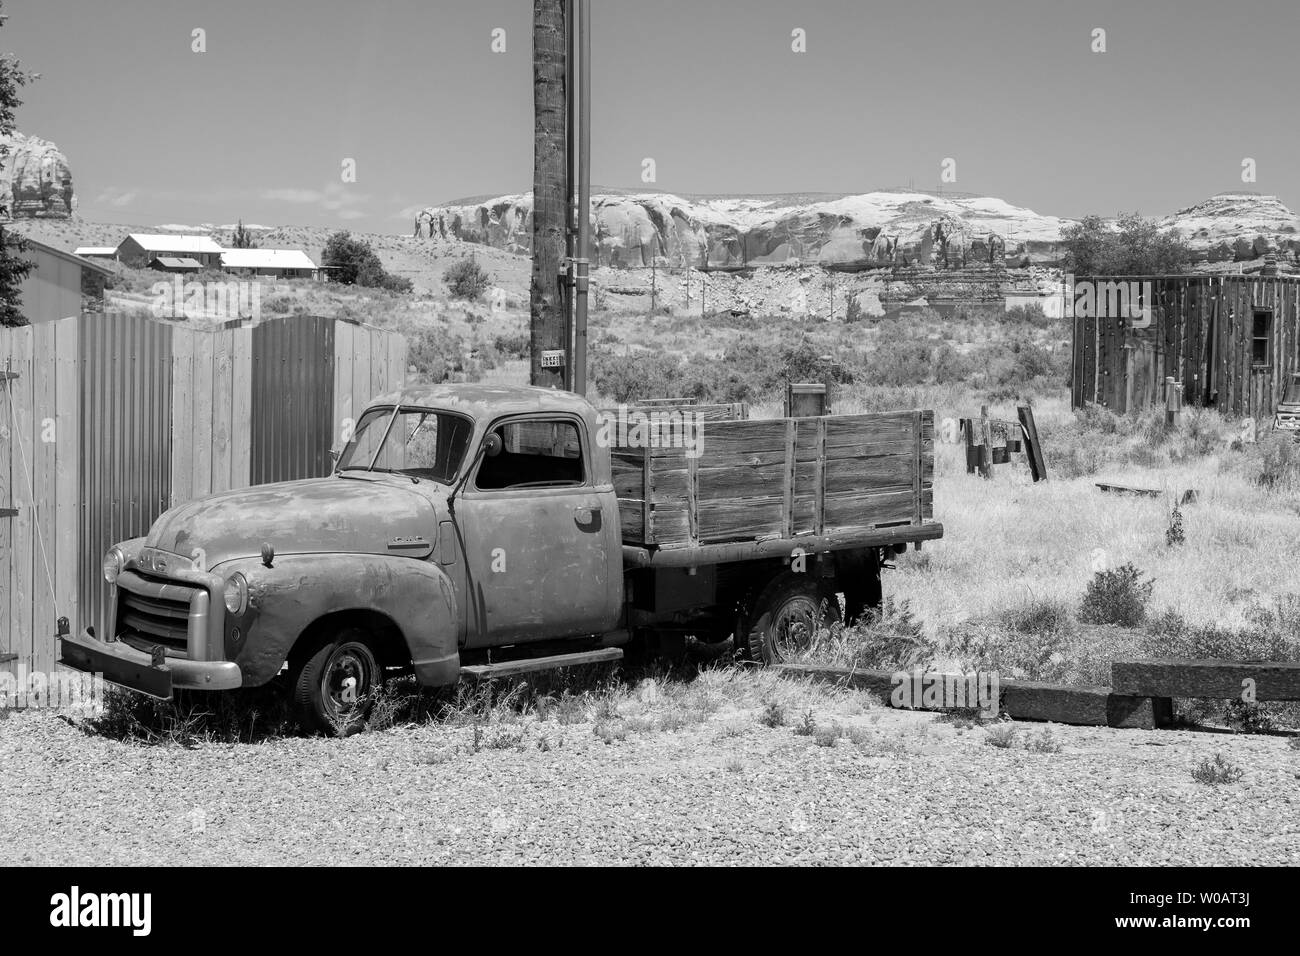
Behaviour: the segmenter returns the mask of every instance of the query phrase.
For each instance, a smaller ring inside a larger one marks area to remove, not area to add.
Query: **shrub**
[[[1179,507],[1175,505],[1170,516],[1170,522],[1165,534],[1165,545],[1170,548],[1180,546],[1186,541],[1182,515]]]
[[[480,299],[491,283],[491,278],[473,258],[464,258],[451,266],[444,272],[444,281],[453,297],[470,301],[475,301]]]
[[[1117,569],[1098,571],[1087,587],[1079,617],[1082,622],[1096,624],[1111,624],[1134,628],[1146,619],[1146,606],[1150,598],[1154,581],[1142,581],[1142,572],[1131,564],[1125,564]]]
[[[1007,723],[993,727],[987,730],[985,741],[987,745],[1001,749],[1009,749],[1015,746],[1018,738],[1018,730],[1014,725]]]
[[[1259,473],[1256,480],[1261,485],[1270,489],[1285,490],[1300,487],[1300,443],[1292,436],[1279,432],[1274,432],[1258,443]]]
[[[914,614],[908,601],[897,602],[887,595],[881,607],[865,614],[857,623],[843,629],[843,639],[852,642],[852,666],[872,669],[897,669],[908,670],[926,664],[933,659],[933,646],[926,638],[923,624]]]
[[[783,726],[785,719],[785,713],[784,706],[778,701],[772,699],[765,702],[762,712],[759,718],[760,723],[770,728],[777,728]]]
[[[1200,783],[1213,786],[1234,783],[1241,779],[1244,774],[1243,770],[1228,759],[1220,752],[1216,752],[1213,758],[1203,758],[1193,768],[1191,774],[1194,780]]]

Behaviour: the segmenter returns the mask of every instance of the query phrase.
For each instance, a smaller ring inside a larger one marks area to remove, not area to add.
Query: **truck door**
[[[466,564],[465,646],[491,646],[606,632],[617,624],[621,587],[621,535],[602,512],[602,502],[613,494],[613,487],[598,488],[594,483],[591,455],[582,421],[573,417],[556,414],[517,416],[494,423],[491,429],[503,440],[500,453],[483,458],[467,484],[455,511],[462,525]]]

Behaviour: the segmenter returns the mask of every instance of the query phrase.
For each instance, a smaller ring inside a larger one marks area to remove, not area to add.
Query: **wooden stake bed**
[[[885,537],[904,541],[934,536],[916,534],[933,518],[933,412],[918,410],[876,414],[748,421],[706,421],[697,425],[698,456],[690,457],[684,447],[613,447],[613,477],[619,500],[624,544],[665,550],[806,536],[856,537],[855,532],[890,531]]]

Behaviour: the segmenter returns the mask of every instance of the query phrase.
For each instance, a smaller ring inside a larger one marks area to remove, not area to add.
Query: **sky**
[[[1273,195],[1300,211],[1300,130],[1295,59],[1300,43],[1300,5],[1294,0],[890,0],[593,0],[592,178],[596,184],[680,193],[860,192],[903,185],[936,190],[945,158],[957,176],[944,190],[990,194],[1041,213],[1069,217],[1134,210],[1160,216],[1223,191],[1247,189]],[[532,179],[531,3],[519,0],[7,0],[0,48],[43,76],[25,91],[18,129],[53,141],[68,155],[83,218],[135,224],[252,222],[409,234],[417,209],[459,198],[527,191]],[[1242,162],[1255,160],[1256,182],[1242,183]],[[646,158],[654,159],[656,182],[641,181]],[[505,52],[492,51],[495,30],[504,30]],[[1105,30],[1105,52],[1094,52],[1096,29]],[[806,51],[795,52],[794,30],[804,31]],[[203,30],[205,52],[194,52],[194,30]],[[347,160],[355,162],[355,182],[343,182]]]

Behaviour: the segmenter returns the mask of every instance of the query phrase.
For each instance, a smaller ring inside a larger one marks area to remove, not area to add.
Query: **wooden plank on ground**
[[[1257,701],[1300,701],[1300,663],[1286,662],[1242,662],[1215,660],[1144,660],[1128,662],[1117,662],[1112,665],[1112,682],[1115,692],[1123,695],[1180,698],[1241,699],[1249,691]]]
[[[1063,685],[1014,680],[999,682],[1000,711],[1017,720],[1045,721],[1084,726],[1108,726],[1125,729],[1155,729],[1166,722],[1170,712],[1165,702],[1117,696],[1111,688]],[[902,680],[912,681],[915,690],[915,674],[909,673],[803,664],[781,664],[774,667],[777,672],[790,677],[810,679],[820,683],[853,688],[871,693],[888,706],[894,706],[894,690]],[[920,674],[922,683],[946,678],[968,680],[969,675]],[[916,709],[955,709],[917,707]]]

